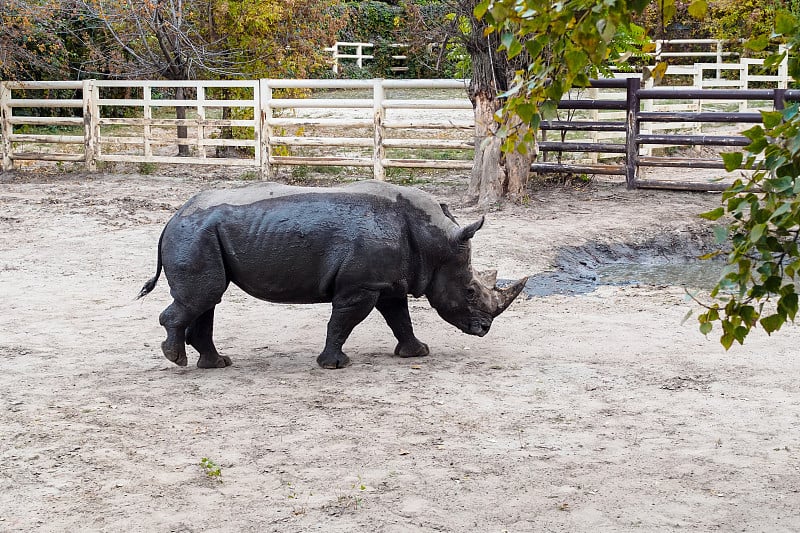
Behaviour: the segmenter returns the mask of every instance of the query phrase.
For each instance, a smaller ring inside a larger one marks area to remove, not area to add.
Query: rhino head
[[[471,266],[470,240],[482,226],[484,221],[483,217],[478,221],[462,228],[458,228],[450,235],[450,247],[452,252],[436,271],[426,293],[428,300],[441,317],[464,332],[472,335],[483,336],[488,332],[494,318],[501,314],[521,292],[528,278],[522,278],[506,288],[497,288],[496,283],[496,271],[482,273],[474,271]]]

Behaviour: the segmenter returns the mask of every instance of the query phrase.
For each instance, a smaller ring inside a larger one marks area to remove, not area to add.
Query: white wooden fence
[[[474,145],[474,117],[463,80],[263,80],[231,81],[148,81],[0,82],[0,169],[4,171],[35,161],[80,161],[91,171],[101,162],[192,164],[247,167],[269,178],[277,165],[348,166],[371,168],[376,179],[384,179],[387,168],[471,169]],[[748,74],[737,80],[706,76],[708,70],[748,72],[755,60],[734,63],[704,63],[691,66],[693,86],[670,87],[675,98],[645,101],[644,111],[682,111],[727,110],[732,104],[744,112],[747,103],[689,100],[682,95],[687,88],[749,88],[751,81],[786,87],[780,80]],[[662,129],[705,132],[706,124],[651,123],[643,134]],[[574,132],[568,140],[617,141],[618,133]],[[589,90],[591,99],[625,99],[625,90]],[[624,120],[624,112],[592,110],[591,121]],[[588,154],[590,160],[619,157],[613,154]],[[642,147],[642,154],[668,146]],[[186,92],[183,99],[174,98],[177,88]],[[178,118],[177,108],[184,108],[186,118]],[[55,116],[36,116],[49,109]],[[178,136],[178,127],[186,130],[184,136]]]
[[[360,42],[350,42],[336,41],[332,47],[328,47],[323,50],[331,53],[332,61],[332,72],[336,74],[340,72],[342,63],[353,61],[358,68],[363,68],[366,61],[374,59],[374,43]],[[406,53],[409,47],[409,44],[399,43],[395,43],[388,45],[392,52],[389,57],[391,64],[388,69],[393,73],[405,72],[409,70],[407,63],[408,57]]]
[[[254,167],[264,176],[271,176],[275,165],[371,166],[375,178],[384,180],[386,167],[470,169],[474,145],[472,108],[464,80],[260,80],[243,81],[150,81],[0,82],[0,106],[2,170],[9,170],[23,161],[83,161],[87,169],[94,170],[99,162],[206,164]],[[414,157],[414,152],[442,150],[453,158]],[[33,109],[53,109],[70,116],[32,116]],[[431,91],[454,90],[462,96],[430,98]],[[74,133],[53,133],[40,130],[52,126],[72,128]],[[349,95],[327,98],[324,90],[349,90]],[[308,92],[308,98],[286,98],[291,90]],[[237,131],[235,138],[221,138],[224,127]],[[176,146],[189,147],[189,156],[176,155]],[[183,100],[173,97],[177,87],[188,93]],[[229,149],[226,157],[216,157],[217,149]],[[185,109],[187,118],[177,118],[177,108]],[[186,128],[186,137],[178,138],[177,127]],[[51,91],[50,97],[42,98],[40,91]],[[389,91],[399,93],[399,97],[387,97]],[[308,149],[322,150],[326,153],[308,153]],[[66,91],[77,97],[63,97]]]

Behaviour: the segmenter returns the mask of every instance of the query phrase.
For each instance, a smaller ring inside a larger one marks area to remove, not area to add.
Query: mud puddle
[[[689,231],[671,235],[663,235],[646,241],[634,243],[610,243],[590,242],[578,247],[565,247],[560,249],[550,270],[531,275],[524,290],[528,298],[561,294],[572,295],[589,293],[604,285],[630,285],[677,286],[689,289],[710,289],[716,284],[723,266],[722,260],[702,260],[698,258],[714,249],[713,241],[709,235]]]

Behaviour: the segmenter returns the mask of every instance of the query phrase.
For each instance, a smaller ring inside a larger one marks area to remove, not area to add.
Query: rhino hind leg
[[[187,358],[185,346],[186,342],[186,327],[194,318],[185,307],[176,302],[172,302],[161,314],[159,318],[160,324],[166,329],[167,335],[167,339],[162,342],[161,348],[165,357],[179,366],[187,366]]]
[[[378,297],[378,293],[374,291],[360,290],[347,295],[338,295],[334,297],[332,314],[328,323],[326,343],[323,352],[317,357],[317,361],[320,366],[327,369],[343,368],[350,365],[350,359],[342,350],[343,345],[356,325],[363,321],[375,307]]]
[[[413,328],[408,308],[408,300],[406,296],[402,298],[384,299],[378,301],[376,307],[386,321],[398,341],[394,354],[401,357],[413,357],[426,356],[430,353],[428,345],[422,342],[414,335]]]
[[[232,361],[229,357],[220,355],[217,350],[213,342],[213,325],[215,306],[203,313],[192,322],[186,330],[186,343],[192,346],[199,352],[200,356],[197,362],[197,368],[222,368],[232,365]]]

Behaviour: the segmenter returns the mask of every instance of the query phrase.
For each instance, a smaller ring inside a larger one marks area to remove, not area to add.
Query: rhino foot
[[[201,355],[197,362],[197,368],[224,368],[233,364],[230,357],[218,355],[205,357]]]
[[[395,355],[403,358],[427,356],[430,352],[428,345],[416,339],[412,340],[414,341],[403,343],[398,343],[394,352]]]
[[[187,366],[188,360],[184,349],[182,345],[177,347],[167,341],[163,341],[161,347],[165,357],[179,366]]]
[[[321,368],[332,369],[343,368],[348,366],[352,363],[347,355],[340,351],[341,352],[333,353],[322,352],[317,358],[317,362]]]

